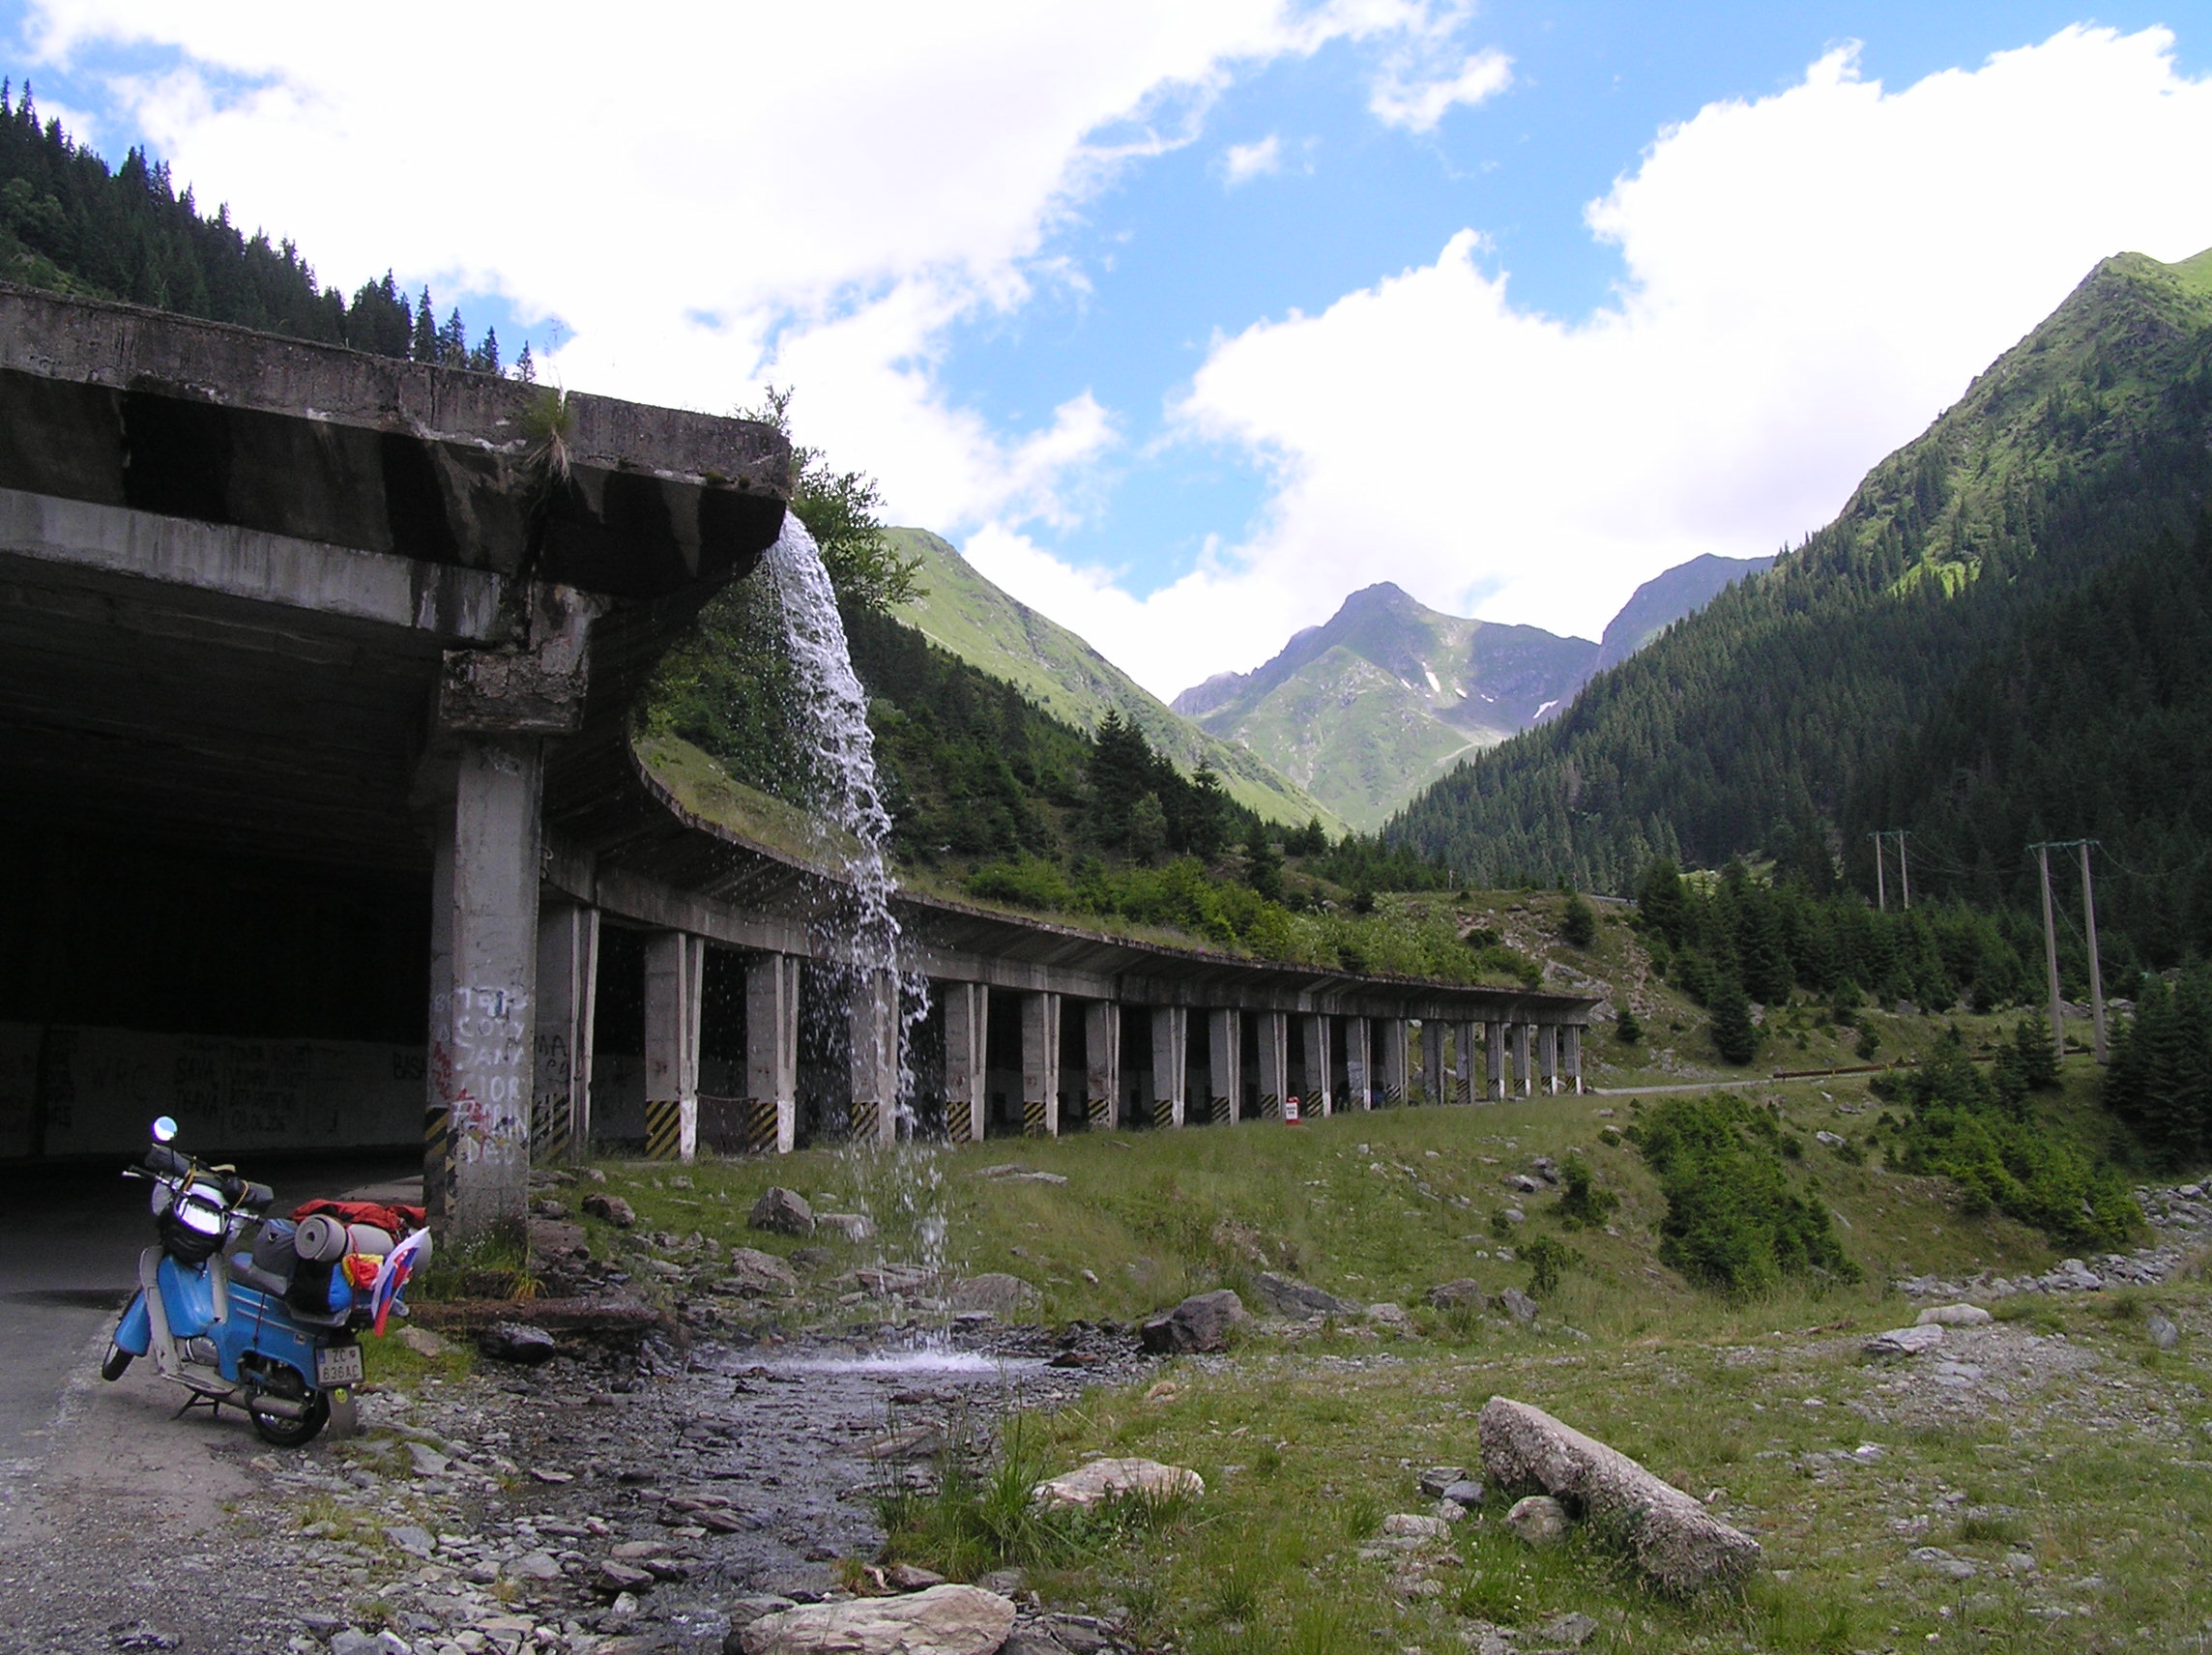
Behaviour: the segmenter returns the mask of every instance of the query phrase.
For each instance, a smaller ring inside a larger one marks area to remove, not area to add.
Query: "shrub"
[[[1570,1152],[1561,1167],[1562,1189],[1554,1209],[1571,1229],[1594,1229],[1602,1227],[1619,1205],[1619,1197],[1613,1192],[1595,1188],[1591,1165],[1578,1152]]]
[[[1750,1063],[1756,1056],[1761,1040],[1761,1031],[1751,1019],[1749,1001],[1733,973],[1719,976],[1710,993],[1711,1034],[1716,1052],[1728,1063],[1740,1066]]]
[[[1546,1296],[1557,1291],[1562,1270],[1579,1265],[1583,1262],[1581,1255],[1572,1248],[1553,1237],[1540,1235],[1520,1251],[1521,1260],[1530,1267],[1530,1293],[1536,1296]]]
[[[1596,917],[1587,901],[1578,892],[1571,892],[1563,908],[1561,933],[1563,939],[1571,947],[1587,948],[1596,939]]]
[[[1617,1012],[1616,1021],[1616,1036],[1623,1045],[1632,1046],[1639,1044],[1643,1036],[1643,1028],[1630,1006],[1624,1002]]]
[[[1672,1097],[1650,1112],[1638,1135],[1639,1147],[1659,1176],[1669,1209],[1661,1225],[1660,1259],[1696,1282],[1731,1292],[1750,1292],[1771,1287],[1787,1276],[1824,1273],[1846,1281],[1858,1280],[1859,1269],[1843,1252],[1824,1207],[1793,1191],[1782,1164],[1781,1134],[1771,1118],[1737,1096]]]

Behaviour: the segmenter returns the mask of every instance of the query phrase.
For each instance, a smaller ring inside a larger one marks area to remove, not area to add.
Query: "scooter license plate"
[[[359,1383],[364,1378],[363,1354],[359,1345],[328,1347],[317,1353],[317,1386],[321,1388]]]

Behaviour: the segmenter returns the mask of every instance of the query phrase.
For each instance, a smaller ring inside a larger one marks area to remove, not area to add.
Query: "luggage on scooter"
[[[295,1239],[296,1226],[288,1220],[272,1218],[263,1221],[255,1232],[251,1253],[251,1262],[255,1267],[287,1284],[291,1282],[299,1261]]]
[[[300,1258],[322,1263],[334,1263],[351,1254],[365,1254],[380,1257],[390,1254],[397,1243],[397,1237],[383,1228],[365,1222],[349,1223],[329,1213],[316,1213],[300,1221],[295,1235],[295,1248]]]

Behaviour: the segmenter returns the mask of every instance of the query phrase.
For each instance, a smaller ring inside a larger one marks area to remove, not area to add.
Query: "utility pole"
[[[1886,912],[1886,901],[1884,884],[1884,856],[1882,846],[1884,832],[1877,831],[1870,835],[1874,842],[1877,866],[1877,911]]]
[[[2094,1061],[2103,1066],[2108,1060],[2107,1030],[2092,886],[2089,852],[2092,842],[2083,840],[2079,845],[2091,990]]]
[[[2049,860],[2050,843],[2043,843],[2032,847],[2038,855],[2041,873],[2042,912],[2045,935],[2049,994],[2055,1056],[2063,1060],[2065,1048]]]
[[[1910,907],[1909,875],[1906,861],[1906,830],[1898,828],[1895,832],[1898,843],[1900,870],[1903,894],[1903,908],[1908,912]]]

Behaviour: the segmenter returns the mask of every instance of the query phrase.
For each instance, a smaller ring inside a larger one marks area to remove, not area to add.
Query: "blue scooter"
[[[151,1205],[160,1242],[140,1254],[137,1291],[120,1320],[100,1371],[106,1380],[118,1379],[134,1358],[151,1352],[162,1377],[192,1392],[184,1407],[231,1405],[245,1411],[263,1439],[281,1447],[301,1447],[336,1420],[342,1435],[358,1426],[353,1389],[364,1373],[358,1332],[372,1321],[372,1292],[356,1281],[347,1257],[356,1244],[345,1224],[311,1218],[300,1225],[265,1216],[275,1194],[225,1166],[207,1166],[168,1147],[178,1135],[177,1122],[164,1116],[152,1124],[154,1143],[141,1164],[124,1175],[152,1183]],[[426,1238],[414,1252],[426,1258]]]

